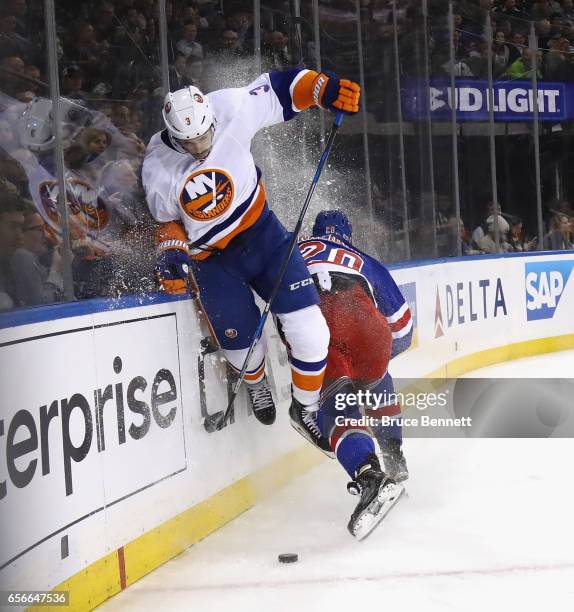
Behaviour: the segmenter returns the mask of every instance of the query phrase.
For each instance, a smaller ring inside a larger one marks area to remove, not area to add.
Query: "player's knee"
[[[319,361],[327,357],[330,336],[327,324],[319,306],[314,305],[309,307],[289,313],[278,314],[285,337],[290,347],[294,358],[305,361]]]

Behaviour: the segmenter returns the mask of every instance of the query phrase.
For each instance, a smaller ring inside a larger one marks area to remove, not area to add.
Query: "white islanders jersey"
[[[265,203],[265,191],[250,150],[251,140],[260,129],[289,119],[299,111],[292,102],[293,88],[306,71],[300,69],[279,73],[264,74],[246,87],[220,90],[207,94],[216,121],[212,149],[204,161],[195,160],[191,154],[178,152],[171,144],[167,130],[155,134],[148,145],[142,172],[143,183],[151,213],[158,222],[182,221],[187,233],[192,259],[205,259],[215,249],[223,249],[232,238],[254,224],[263,210]]]

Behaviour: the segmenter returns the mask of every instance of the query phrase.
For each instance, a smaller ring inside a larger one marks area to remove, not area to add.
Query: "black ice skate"
[[[252,384],[246,384],[247,389],[253,412],[258,421],[266,425],[271,425],[275,422],[276,412],[275,406],[271,391],[266,376],[260,382]]]
[[[347,486],[349,492],[356,495],[360,494],[361,498],[351,517],[348,527],[349,532],[360,541],[366,538],[375,528],[397,502],[404,491],[403,487],[395,482],[381,471],[379,461],[375,455],[371,455],[365,463],[359,469],[355,481],[350,482]]]
[[[332,449],[328,441],[321,433],[317,421],[317,412],[306,411],[304,406],[293,397],[289,412],[291,425],[304,437],[324,453],[331,458],[335,458],[335,454]]]
[[[394,439],[385,440],[382,447],[382,454],[384,463],[385,473],[396,482],[402,482],[408,479],[409,474],[405,458],[401,448],[401,444],[400,440],[392,438]]]

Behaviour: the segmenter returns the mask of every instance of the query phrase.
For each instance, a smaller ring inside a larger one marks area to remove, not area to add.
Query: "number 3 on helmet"
[[[179,140],[192,140],[205,134],[214,124],[214,117],[208,101],[204,94],[197,87],[190,86],[167,94],[165,98],[162,114],[167,129],[171,136]]]

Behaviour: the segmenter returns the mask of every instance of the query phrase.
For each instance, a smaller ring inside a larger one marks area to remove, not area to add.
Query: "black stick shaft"
[[[244,378],[248,365],[256,344],[261,336],[267,318],[283,278],[291,256],[295,247],[305,216],[313,195],[320,176],[332,148],[337,133],[342,121],[344,115],[340,112],[336,114],[335,121],[319,163],[308,193],[297,222],[285,257],[267,302],[264,309],[238,378],[234,384],[229,402],[222,419],[219,428],[223,427],[227,422],[237,395]]]

